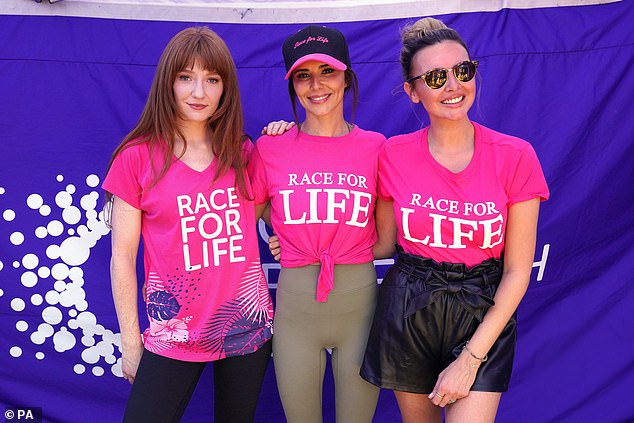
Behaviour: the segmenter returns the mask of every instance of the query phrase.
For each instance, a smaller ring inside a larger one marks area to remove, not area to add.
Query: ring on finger
[[[442,399],[443,397],[444,399],[444,395],[442,395],[438,393],[437,393],[434,395]]]
[[[452,400],[448,400],[448,404],[452,404],[456,402],[456,399],[450,399]]]

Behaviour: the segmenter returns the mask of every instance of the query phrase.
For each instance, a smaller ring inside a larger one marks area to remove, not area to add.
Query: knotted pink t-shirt
[[[307,135],[294,128],[280,136],[264,136],[258,139],[249,166],[256,204],[271,202],[271,223],[280,240],[281,251],[281,266],[286,267],[296,267],[319,263],[321,267],[316,292],[316,301],[325,302],[328,294],[334,285],[334,265],[366,263],[373,260],[372,247],[376,239],[374,212],[377,190],[377,169],[378,153],[385,139],[381,134],[354,127],[349,134],[339,137],[326,137]]]

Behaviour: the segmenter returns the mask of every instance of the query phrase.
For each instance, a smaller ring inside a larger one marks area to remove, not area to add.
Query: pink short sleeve
[[[540,198],[542,202],[549,198],[549,190],[540,163],[534,150],[530,144],[526,143],[524,148],[520,150],[520,154],[508,187],[509,206],[513,204],[529,200],[535,198]]]
[[[251,154],[248,164],[248,171],[252,186],[254,197],[254,201],[256,205],[266,203],[269,199],[269,195],[267,175],[265,170],[264,163],[258,150],[257,143]]]
[[[140,154],[142,149],[137,147],[136,148],[130,147],[121,151],[115,158],[102,185],[102,188],[114,195],[122,199],[129,204],[137,209],[141,209],[141,198],[142,190],[140,182],[140,164],[143,159]],[[144,159],[149,160],[149,157]]]
[[[395,191],[394,182],[392,178],[393,172],[393,166],[386,151],[385,143],[379,154],[378,161],[378,197],[385,201],[393,201],[393,197],[390,193]]]

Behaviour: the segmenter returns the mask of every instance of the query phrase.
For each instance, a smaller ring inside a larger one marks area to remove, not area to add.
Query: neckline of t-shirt
[[[337,143],[356,136],[360,130],[358,126],[353,124],[353,126],[350,132],[341,136],[336,137],[332,137],[315,135],[308,134],[300,131],[296,125],[296,130],[295,135],[304,141],[308,141],[322,143]]]
[[[209,171],[214,165],[215,167],[216,158],[214,157],[206,168],[202,170],[198,170],[193,168],[181,160],[173,153],[172,152],[172,157],[174,162],[178,163],[183,167],[197,174],[201,175]]]
[[[426,160],[439,171],[452,178],[461,178],[471,173],[471,170],[476,166],[476,162],[479,160],[481,137],[480,131],[478,125],[473,122],[470,122],[474,128],[474,153],[468,165],[462,170],[458,172],[454,172],[442,165],[434,158],[429,150],[428,137],[428,133],[429,127],[424,128],[421,134],[420,148]]]

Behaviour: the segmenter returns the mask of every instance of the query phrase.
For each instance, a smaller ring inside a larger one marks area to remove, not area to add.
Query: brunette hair
[[[184,153],[187,147],[187,141],[177,126],[177,108],[173,90],[173,85],[179,72],[192,68],[196,62],[204,69],[216,72],[222,78],[223,90],[218,107],[208,121],[212,136],[211,143],[213,153],[218,164],[213,182],[232,168],[235,172],[235,182],[238,190],[245,198],[249,197],[244,176],[245,158],[243,151],[243,144],[248,138],[243,132],[243,117],[235,65],[225,42],[213,31],[206,27],[191,27],[181,31],[170,40],[161,55],[144,109],[136,125],[127,135],[115,150],[110,161],[109,170],[116,156],[126,148],[148,142],[151,154],[163,154],[163,166],[155,176],[152,187],[163,177],[173,162],[172,157],[177,137],[184,141]],[[112,193],[105,193],[108,200],[112,198]]]
[[[402,48],[400,54],[400,61],[402,69],[402,76],[406,82],[410,77],[412,61],[417,52],[427,47],[446,41],[454,41],[461,45],[469,53],[467,46],[458,33],[453,29],[449,28],[441,21],[434,18],[427,17],[419,20],[412,24],[405,26],[401,31]]]

